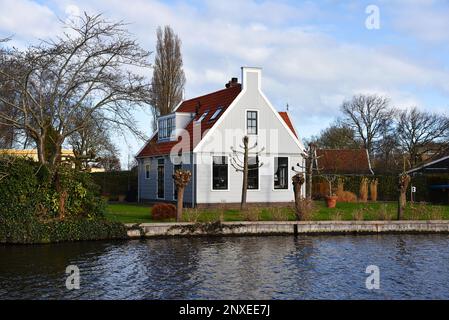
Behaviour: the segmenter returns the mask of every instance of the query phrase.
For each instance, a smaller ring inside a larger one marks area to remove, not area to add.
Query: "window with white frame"
[[[226,156],[213,156],[212,173],[212,189],[215,190],[227,190],[228,188],[228,160]]]
[[[274,160],[274,189],[288,189],[288,157],[275,157]]]
[[[258,132],[257,126],[258,128],[258,112],[256,111],[247,111],[246,122],[247,120],[247,134],[252,135],[256,135],[258,134],[257,130]]]
[[[249,157],[248,160],[248,185],[247,183],[248,190],[252,190],[251,189],[255,190],[259,189],[259,161],[258,157]]]
[[[175,118],[173,117],[169,117],[171,118],[165,118],[159,119],[158,124],[158,138],[161,139],[165,139],[170,138],[174,131],[176,127],[175,122]]]

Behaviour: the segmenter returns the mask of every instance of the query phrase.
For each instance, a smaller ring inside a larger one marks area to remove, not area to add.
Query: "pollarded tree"
[[[66,26],[69,30],[62,36],[52,40],[42,42],[23,51],[16,49],[3,50],[6,58],[0,70],[0,86],[11,85],[14,91],[13,98],[0,96],[0,103],[14,109],[17,113],[13,116],[0,109],[0,124],[19,130],[32,139],[37,147],[39,162],[53,168],[60,157],[60,150],[66,139],[88,125],[93,113],[100,117],[112,126],[128,129],[137,134],[139,133],[131,114],[133,109],[149,101],[149,84],[145,82],[143,77],[130,69],[149,67],[149,53],[140,47],[127,31],[123,22],[108,22],[100,15],[92,16],[85,14]],[[47,154],[44,147],[52,143],[55,153]],[[80,114],[83,121],[77,121]]]
[[[242,185],[242,190],[240,210],[246,209],[246,205],[248,184],[248,175],[249,171],[258,170],[264,164],[259,162],[259,157],[260,153],[264,151],[264,147],[259,150],[253,152],[257,147],[257,141],[253,146],[249,147],[249,140],[248,136],[244,136],[242,140],[244,144],[239,146],[241,150],[231,147],[232,153],[230,160],[231,164],[236,171],[241,172],[243,176]],[[249,154],[250,150],[252,152],[252,156],[256,159],[255,163],[249,164]]]
[[[187,170],[179,169],[180,170],[176,170],[176,171],[173,175],[174,182],[177,189],[177,222],[182,222],[183,202],[184,192],[185,188],[188,184],[191,178],[191,172]]]

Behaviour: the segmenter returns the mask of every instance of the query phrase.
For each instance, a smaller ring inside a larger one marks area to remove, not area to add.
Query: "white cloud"
[[[46,6],[27,0],[0,0],[0,31],[18,37],[27,39],[34,38],[43,38],[53,34],[58,27],[58,23],[57,18],[51,9]]]
[[[246,65],[263,67],[263,88],[276,107],[283,110],[288,102],[301,136],[307,136],[320,130],[338,114],[338,107],[343,100],[361,92],[374,92],[390,96],[393,105],[403,107],[435,102],[423,101],[411,88],[431,89],[439,92],[442,97],[449,97],[449,75],[438,62],[432,64],[428,61],[418,60],[401,47],[393,44],[389,47],[367,46],[356,40],[342,40],[333,36],[329,31],[336,30],[339,26],[314,24],[314,19],[331,16],[329,12],[325,12],[309,1],[293,6],[272,1],[210,1],[201,6],[175,2],[171,4],[152,0],[136,0],[131,3],[117,0],[106,0],[91,1],[82,0],[75,2],[78,10],[93,13],[103,12],[110,20],[123,20],[130,23],[129,28],[136,36],[141,44],[149,50],[154,50],[156,29],[158,25],[170,24],[182,38],[185,69],[187,80],[186,96],[190,97],[221,89],[231,76],[240,76],[240,66]],[[401,12],[401,5],[385,2],[380,5],[382,15],[388,13],[395,18],[394,25],[401,30],[430,42],[449,38],[447,12],[435,10],[421,0],[415,7],[405,6]],[[27,4],[25,12],[39,11],[45,26],[57,18],[47,7],[20,0],[21,5]],[[21,21],[20,29],[27,37],[41,26],[35,19]],[[66,14],[73,1],[58,1],[53,4]],[[149,132],[149,116],[138,114],[142,127]],[[0,31],[14,30],[15,24],[7,23],[0,18]],[[140,141],[132,146],[134,152],[139,149]],[[388,24],[382,24],[382,32],[387,32]],[[12,1],[0,1],[11,5]],[[420,7],[424,11],[419,15]]]

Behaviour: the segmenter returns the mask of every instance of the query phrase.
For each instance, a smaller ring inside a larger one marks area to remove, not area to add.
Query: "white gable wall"
[[[301,143],[293,134],[270,104],[261,91],[261,70],[257,68],[242,68],[243,89],[240,94],[194,150],[197,155],[197,203],[219,203],[224,202],[233,203],[240,202],[242,181],[242,172],[236,172],[229,163],[229,188],[225,191],[212,190],[212,155],[224,155],[231,156],[231,146],[241,150],[238,146],[242,144],[242,139],[246,133],[246,116],[247,110],[254,110],[258,112],[258,136],[250,136],[250,147],[257,141],[258,149],[265,148],[260,157],[260,162],[265,163],[259,170],[259,190],[248,190],[247,197],[248,202],[289,202],[294,200],[291,183],[291,178],[294,174],[290,167],[303,162],[300,155],[303,148]],[[274,190],[274,158],[278,156],[289,157],[289,190]]]

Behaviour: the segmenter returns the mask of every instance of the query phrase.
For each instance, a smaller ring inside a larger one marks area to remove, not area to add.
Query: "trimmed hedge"
[[[374,179],[378,179],[378,201],[397,201],[399,194],[397,187],[398,183],[398,175],[375,175],[373,176],[366,176],[369,180]],[[436,177],[449,179],[449,175],[416,175],[418,176],[413,176],[407,192],[407,197],[409,198],[411,186],[415,186],[418,189],[415,195],[415,201],[421,202],[422,201],[429,202],[430,200],[429,187],[435,179]],[[359,198],[360,181],[361,183],[362,176],[344,176],[344,190],[355,193]],[[314,185],[325,181],[322,177],[314,177],[313,181]]]
[[[127,237],[126,227],[121,223],[104,220],[105,203],[100,196],[99,188],[93,181],[89,174],[75,170],[68,166],[60,166],[57,171],[51,172],[48,168],[28,159],[0,156],[0,243],[45,243],[66,241],[115,239],[123,239]]]
[[[152,207],[151,211],[152,219],[155,220],[161,220],[173,218],[176,218],[177,213],[177,209],[175,205],[166,203],[157,203]]]
[[[117,200],[119,195],[126,195],[126,201],[133,202],[137,201],[137,187],[138,183],[137,170],[132,170],[130,171],[123,171],[101,172],[91,173],[91,176],[95,183],[100,186],[101,194],[105,196],[108,196],[110,200]]]
[[[43,222],[33,219],[20,220],[14,219],[0,219],[0,243],[40,244],[67,241],[94,240],[127,239],[127,231],[125,225],[117,222],[113,222],[101,219],[93,219],[95,220],[85,219],[59,220]]]

